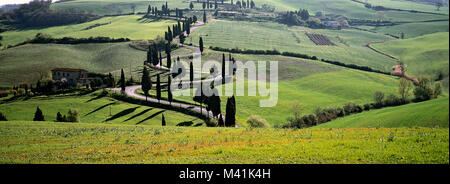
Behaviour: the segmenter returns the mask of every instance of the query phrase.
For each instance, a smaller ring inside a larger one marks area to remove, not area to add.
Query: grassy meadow
[[[101,36],[115,38],[128,38],[132,40],[149,39],[154,39],[159,35],[164,35],[164,32],[167,31],[167,27],[176,23],[176,21],[170,20],[146,19],[142,19],[142,15],[130,15],[126,16],[106,17],[89,22],[80,24],[59,26],[44,28],[34,28],[19,30],[9,31],[2,33],[3,38],[2,45],[14,45],[25,41],[28,39],[33,39],[37,33],[44,33],[56,38],[70,37],[79,38],[85,38]],[[87,28],[97,24],[107,24],[96,27],[86,30]]]
[[[391,26],[372,27],[370,26],[358,26],[358,27],[369,30],[374,31],[378,33],[388,34],[400,37],[402,32],[404,33],[404,38],[412,38],[429,34],[441,32],[448,32],[449,30],[449,22],[447,21],[439,21],[437,22],[427,22],[409,23]]]
[[[392,128],[397,127],[429,127],[433,128],[437,127],[444,128],[449,128],[449,98],[447,97],[440,98],[424,102],[410,104],[394,107],[389,107],[381,109],[373,110],[337,119],[327,123],[321,124],[312,128],[312,129],[335,128],[349,128],[388,127]]]
[[[59,67],[80,68],[88,70],[89,72],[104,73],[111,72],[115,78],[120,78],[120,71],[123,67],[127,79],[132,75],[134,79],[140,80],[140,73],[142,70],[142,65],[146,58],[146,52],[132,48],[128,45],[132,42],[124,42],[122,43],[86,44],[69,45],[59,44],[29,44],[0,51],[0,63],[4,64],[0,69],[1,78],[0,79],[0,86],[7,87],[18,84],[22,82],[27,82],[34,83],[41,78],[40,72],[47,73],[46,77],[50,77],[50,70]],[[192,49],[180,48],[172,51],[172,54],[181,55],[191,53]]]
[[[234,21],[216,20],[198,29],[191,35],[193,44],[198,45],[199,37],[202,35],[205,47],[213,46],[227,48],[235,48],[259,50],[271,50],[275,49],[282,52],[286,51],[318,56],[316,57],[362,66],[368,66],[375,69],[386,71],[390,71],[392,66],[396,64],[395,60],[372,51],[363,45],[372,42],[379,42],[393,40],[389,36],[362,31],[352,30],[336,30],[312,29],[296,26],[289,27],[285,25],[271,22],[258,22]],[[305,33],[314,33],[326,35],[329,39],[338,46],[317,46],[307,37]],[[190,44],[190,38],[186,41]]]
[[[87,12],[92,14],[101,16],[105,15],[124,14],[132,13],[133,11],[132,6],[135,5],[135,13],[142,12],[147,12],[148,5],[151,5],[153,7],[157,6],[159,10],[161,7],[167,1],[168,5],[171,9],[175,8],[188,8],[190,4],[182,0],[173,0],[156,1],[134,0],[73,0],[75,1],[60,2],[52,4],[51,8],[55,10],[65,9],[70,8],[76,8],[81,9]],[[197,8],[201,8],[201,6],[197,5]]]
[[[380,91],[386,94],[397,94],[398,79],[395,77],[373,73],[343,68],[321,62],[281,56],[270,56],[234,54],[231,55],[239,61],[278,61],[279,72],[278,91],[278,102],[275,107],[265,108],[259,106],[259,100],[270,98],[259,96],[237,96],[236,101],[238,113],[236,114],[237,122],[246,127],[246,121],[249,116],[254,115],[258,115],[267,120],[272,126],[279,125],[286,123],[286,118],[292,115],[291,108],[294,102],[298,102],[302,107],[302,113],[306,114],[311,113],[318,107],[323,108],[337,106],[341,106],[347,103],[352,102],[362,105],[366,103],[373,102],[373,96],[376,91]],[[202,58],[203,61],[216,60],[221,60],[222,53],[214,51],[207,51]],[[195,103],[192,96],[179,96],[173,98],[186,102]],[[256,84],[256,81],[246,81],[242,82],[245,88],[245,94],[247,94],[249,84]],[[224,112],[226,108],[226,96],[222,96],[221,110]],[[168,94],[163,92],[161,96],[166,97]],[[192,95],[194,94],[195,90],[189,90]],[[238,85],[227,83],[225,87],[232,85]],[[225,57],[228,58],[228,53]],[[265,84],[270,85],[270,83]]]
[[[122,125],[126,124],[131,125],[156,125],[161,126],[161,122],[162,114],[164,114],[166,122],[168,126],[174,126],[180,123],[192,121],[193,125],[204,122],[195,117],[169,110],[144,106],[126,103],[127,102],[118,101],[99,91],[84,95],[75,94],[44,96],[40,96],[28,98],[24,97],[18,98],[11,101],[7,101],[0,103],[0,111],[6,116],[9,121],[29,121],[33,120],[34,114],[38,106],[43,112],[46,121],[55,121],[57,113],[67,114],[69,108],[78,109],[80,112],[80,122],[87,123],[98,123],[117,124]]]
[[[376,49],[394,56],[404,62],[406,66],[408,74],[414,76],[426,75],[436,78],[440,72],[445,76],[448,76],[449,70],[449,32],[439,32],[441,33],[436,33],[418,37],[402,40],[398,40],[372,45]]]
[[[256,2],[258,7],[265,3],[276,7],[275,11],[283,11],[290,10],[307,9],[312,15],[319,11],[331,15],[341,15],[349,18],[356,19],[377,20],[380,18],[380,14],[374,10],[365,8],[364,5],[348,0],[313,0],[315,1],[307,0],[260,0]],[[384,20],[405,21],[434,20],[432,19],[448,19],[448,16],[442,15],[434,15],[421,13],[417,13],[393,11],[384,11],[381,18]],[[372,0],[374,2],[378,2],[384,6],[391,8],[396,8],[408,10],[414,10],[430,12],[434,12],[430,6],[408,1],[409,6],[407,7],[403,4],[398,3],[396,4],[386,3],[387,0],[380,1]],[[448,8],[442,8],[439,13],[444,13],[448,14]]]
[[[178,164],[182,163],[199,164],[243,164],[247,163],[258,164],[268,163],[297,164],[313,163],[344,164],[376,163],[393,164],[431,164],[436,163],[449,164],[449,134],[448,129],[415,128],[381,129],[331,129],[309,130],[274,129],[197,128],[120,125],[114,124],[63,123],[45,122],[12,121],[10,122],[0,122],[0,163],[165,163]]]

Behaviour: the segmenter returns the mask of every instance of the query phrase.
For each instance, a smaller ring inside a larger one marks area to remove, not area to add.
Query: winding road
[[[171,102],[164,100],[160,100],[150,97],[146,97],[142,95],[136,93],[136,90],[140,89],[142,85],[137,85],[133,86],[129,86],[125,88],[125,94],[128,96],[143,100],[145,100],[158,103],[165,104],[175,107],[179,107],[192,110],[210,116],[208,117],[213,117],[213,116],[212,112],[207,112],[206,108],[189,104],[187,104],[176,102]],[[186,47],[191,49],[195,51],[193,53],[175,56],[173,56],[170,58],[185,57],[189,56],[195,53],[200,54],[202,53],[198,47],[181,44],[179,44],[183,47]],[[195,26],[191,27],[191,33],[195,30],[201,26],[205,25],[204,24],[203,22],[197,21],[197,23]],[[154,66],[153,64],[152,68],[160,70],[170,71],[167,67],[158,65]],[[207,82],[215,80],[221,81],[222,77],[220,75],[216,77],[211,79],[202,80],[202,82]],[[121,88],[109,88],[109,90],[115,91],[117,92],[121,92]],[[197,81],[193,81],[194,84],[201,82],[200,80],[195,80]],[[186,82],[181,82],[184,84],[189,84],[190,82],[188,81]],[[225,117],[222,113],[222,117],[225,122]],[[208,73],[209,75],[209,72],[199,72],[202,73]],[[162,60],[164,61],[168,60],[166,58]],[[221,114],[220,114],[216,117],[220,117]],[[184,36],[187,36],[186,32]],[[157,84],[153,84],[154,87]],[[231,80],[226,80],[229,81]]]

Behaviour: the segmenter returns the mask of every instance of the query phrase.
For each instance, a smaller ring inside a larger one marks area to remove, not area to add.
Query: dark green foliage
[[[236,111],[236,106],[235,97],[233,96],[227,99],[226,109],[225,122],[225,126],[230,127],[234,127],[236,122],[236,117],[235,119]]]
[[[225,84],[225,73],[226,75],[225,71],[226,73],[225,68],[225,55],[223,52],[222,63],[222,72],[221,70],[222,74],[221,72],[222,78],[222,84]]]
[[[256,5],[255,4],[253,0],[251,0],[250,7],[252,9],[254,9]]]
[[[193,62],[191,62],[190,65],[190,86],[193,86],[194,74]]]
[[[94,15],[88,14],[81,10],[72,8],[70,9],[56,10],[56,11],[51,8],[51,0],[44,0],[42,1],[32,1],[28,4],[23,4],[18,8],[6,13],[0,15],[0,22],[18,27],[34,27],[53,26],[71,24],[76,24],[92,20],[96,18]]]
[[[47,44],[51,43],[56,44],[76,44],[97,43],[110,43],[127,42],[131,40],[127,38],[119,38],[117,39],[108,37],[104,37],[98,36],[100,37],[79,38],[66,37],[60,38],[54,38],[47,34],[39,33],[37,33],[33,39],[25,41],[16,45],[15,45],[11,47],[15,47],[27,44]]]
[[[414,90],[415,100],[418,101],[423,101],[431,99],[434,97],[434,91],[432,87],[432,80],[426,77],[421,77],[419,80],[419,84],[417,85],[416,86]]]
[[[1,112],[0,113],[0,121],[7,121],[7,119],[5,115]]]
[[[165,118],[163,113],[162,115],[162,126],[166,126],[166,123]]]
[[[203,40],[201,36],[199,40],[199,45],[201,53],[203,53],[204,49],[203,42]]]
[[[223,114],[220,114],[218,122],[218,126],[220,127],[224,127],[225,125],[222,115]]]
[[[157,80],[156,84],[157,96],[158,101],[162,100],[161,99],[161,89],[160,78],[160,74],[157,74]]]
[[[44,116],[40,108],[38,107],[37,107],[33,120],[34,121],[45,121]]]
[[[168,100],[170,104],[172,103],[173,99],[173,97],[171,89],[171,77],[172,76],[168,75]]]
[[[119,82],[121,87],[121,89],[124,93],[126,86],[126,84],[125,77],[123,69],[121,69],[121,77]]]
[[[193,2],[190,2],[189,8],[192,10],[194,7],[194,6]]]
[[[62,114],[59,112],[57,113],[56,122],[64,122],[65,120],[63,118]]]
[[[146,101],[147,99],[147,98],[149,90],[151,90],[152,85],[148,70],[147,71],[147,67],[144,66],[141,82],[142,89],[146,97]]]
[[[69,109],[67,118],[67,122],[79,122],[79,110],[77,109]]]
[[[377,107],[381,107],[383,104],[384,97],[384,93],[377,91],[379,92],[375,92],[374,95],[374,101]]]
[[[207,20],[206,11],[204,11],[203,18],[203,22],[206,23],[207,23]]]

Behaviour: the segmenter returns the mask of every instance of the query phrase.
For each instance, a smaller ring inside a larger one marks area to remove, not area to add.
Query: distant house
[[[322,21],[323,24],[327,26],[333,27],[337,27],[341,25],[340,22],[336,21]]]
[[[234,11],[218,11],[218,14],[219,16],[223,16],[228,17],[233,16],[235,17],[239,15],[239,13]]]
[[[83,69],[65,68],[55,68],[51,70],[52,74],[52,78],[54,81],[67,82],[69,85],[74,86],[76,86],[78,82],[79,83],[83,85],[88,85],[90,81],[90,78],[88,78],[87,71]]]

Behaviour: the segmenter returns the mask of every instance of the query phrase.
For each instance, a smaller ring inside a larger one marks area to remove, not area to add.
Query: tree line
[[[384,93],[378,91],[374,93],[374,102],[362,105],[363,106],[350,102],[341,107],[316,108],[312,114],[301,116],[301,105],[295,102],[292,107],[293,116],[286,119],[288,123],[282,126],[284,128],[306,128],[328,122],[337,118],[347,116],[353,114],[380,108],[396,106],[407,104],[414,102],[419,102],[434,99],[438,97],[443,93],[439,82],[433,84],[433,81],[427,77],[421,77],[418,85],[414,86],[412,82],[406,79],[402,78],[399,80],[398,89],[399,96],[392,94],[386,97]],[[411,101],[409,97],[412,91],[414,97]]]
[[[321,61],[327,63],[344,67],[354,69],[383,74],[388,75],[392,75],[388,72],[386,72],[379,70],[374,69],[367,66],[360,66],[353,64],[348,64],[337,61],[335,61],[324,59],[320,59],[316,56],[311,56],[304,54],[289,52],[282,52],[275,50],[254,50],[248,49],[244,50],[237,48],[223,48],[210,46],[210,49],[218,51],[233,53],[249,54],[268,55],[279,55],[291,57]]]
[[[72,8],[60,10],[53,10],[50,8],[51,4],[51,0],[34,0],[27,4],[24,4],[19,7],[9,12],[4,13],[0,15],[0,19],[4,25],[5,24],[14,26],[18,28],[25,27],[42,27],[63,25],[70,24],[76,24],[85,22],[93,20],[98,17],[78,9]]]

